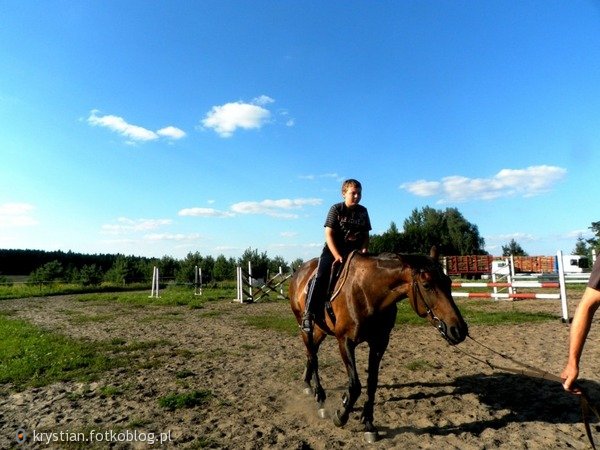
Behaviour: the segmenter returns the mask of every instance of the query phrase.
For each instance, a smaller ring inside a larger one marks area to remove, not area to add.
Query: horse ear
[[[437,248],[434,244],[431,248],[430,253],[430,257],[435,260],[437,261],[439,256]]]

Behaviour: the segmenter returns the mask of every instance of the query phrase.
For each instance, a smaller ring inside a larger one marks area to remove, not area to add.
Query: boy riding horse
[[[344,201],[331,206],[325,222],[325,244],[318,262],[316,277],[309,289],[302,324],[302,330],[308,333],[312,332],[315,316],[323,311],[325,299],[328,293],[332,267],[335,263],[342,264],[350,253],[355,250],[365,253],[368,251],[369,233],[371,226],[367,209],[359,203],[362,196],[362,187],[360,182],[354,179],[348,179],[342,183],[342,196]]]

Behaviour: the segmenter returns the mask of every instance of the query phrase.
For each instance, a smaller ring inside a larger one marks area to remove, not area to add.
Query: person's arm
[[[593,316],[600,305],[600,291],[587,287],[577,308],[571,325],[569,339],[569,354],[567,363],[561,374],[564,389],[569,392],[577,394],[581,392],[574,384],[579,375],[579,364],[585,342],[590,329]]]
[[[367,232],[364,238],[360,248],[360,252],[362,253],[366,253],[368,252],[369,242],[369,233]]]
[[[333,228],[329,227],[325,227],[325,237],[326,243],[333,256],[335,261],[342,263],[343,262],[342,257],[335,244],[334,236],[334,232]]]

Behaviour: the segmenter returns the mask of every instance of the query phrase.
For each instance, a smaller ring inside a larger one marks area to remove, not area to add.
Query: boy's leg
[[[323,300],[327,293],[328,286],[330,275],[331,267],[333,263],[334,259],[329,251],[324,251],[319,260],[316,276],[308,291],[302,323],[302,329],[307,332],[311,332],[315,315],[323,308]]]

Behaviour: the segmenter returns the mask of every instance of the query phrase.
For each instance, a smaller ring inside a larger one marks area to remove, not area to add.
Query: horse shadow
[[[379,389],[401,390],[405,388],[425,388],[428,392],[415,393],[403,396],[399,395],[390,397],[387,402],[399,402],[409,400],[433,401],[447,396],[458,397],[469,394],[476,395],[480,403],[490,411],[510,411],[501,417],[458,424],[417,428],[413,426],[390,427],[380,426],[381,431],[390,437],[403,433],[446,435],[466,432],[477,436],[487,429],[500,429],[512,423],[543,422],[550,424],[577,424],[582,422],[580,397],[565,392],[560,383],[520,375],[505,373],[489,375],[484,373],[459,377],[446,383],[436,383],[420,382],[385,385],[380,385]],[[600,399],[600,383],[580,379],[579,384],[585,389],[594,405],[598,406]],[[592,414],[589,419],[595,431],[599,431],[596,417]]]

